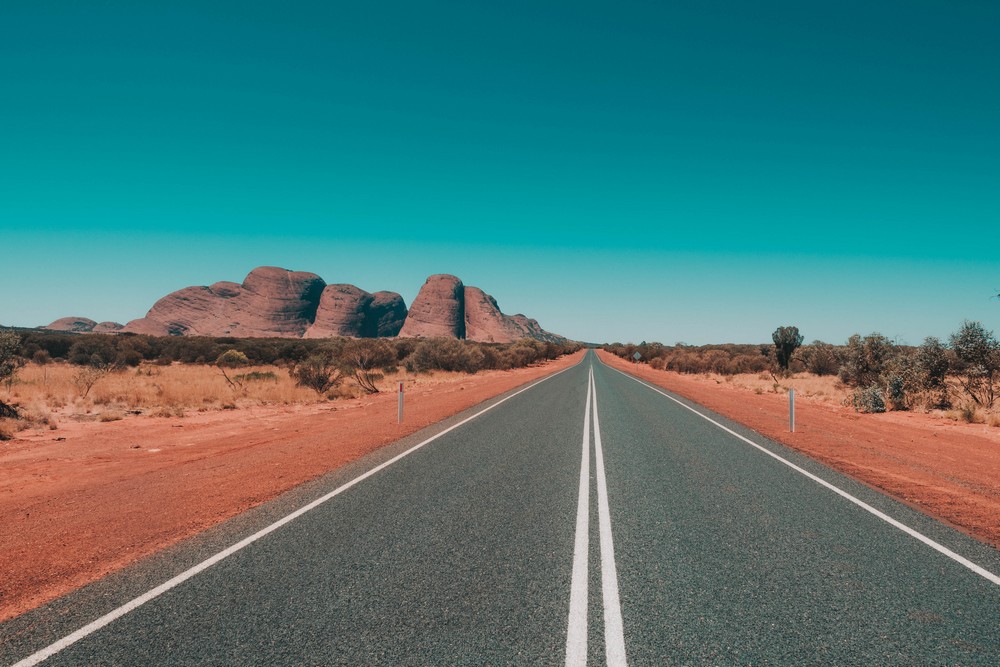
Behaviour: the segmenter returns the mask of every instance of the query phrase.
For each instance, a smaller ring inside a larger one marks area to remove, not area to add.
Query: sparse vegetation
[[[10,435],[24,428],[59,428],[54,418],[102,422],[141,415],[177,418],[189,413],[272,404],[298,404],[386,391],[384,376],[392,373],[394,381],[406,380],[413,371],[415,352],[421,349],[419,374],[456,372],[471,373],[489,369],[511,369],[578,350],[578,346],[525,341],[508,344],[484,344],[453,340],[385,339],[264,339],[157,337],[122,334],[71,334],[37,331],[10,332],[0,329],[7,350],[3,368],[10,369],[0,380],[10,419],[0,420],[3,433]]]
[[[232,369],[241,368],[251,365],[248,357],[243,353],[234,349],[229,349],[217,358],[215,364],[220,371],[227,384],[235,391],[242,390],[246,374],[230,377],[226,369]]]
[[[23,359],[19,356],[20,342],[20,337],[12,332],[0,331],[0,382],[6,384],[8,393],[10,393],[17,371],[23,364]],[[0,418],[18,418],[18,412],[15,407],[0,400]]]
[[[1000,372],[1000,345],[992,333],[986,330],[981,323],[965,321],[957,332],[951,335],[950,342],[956,358],[956,367],[962,387],[968,396],[979,406],[992,407],[995,401],[997,377]]]
[[[947,344],[930,336],[918,347],[899,344],[876,332],[863,336],[855,333],[844,345],[838,346],[820,341],[796,348],[787,359],[787,371],[782,370],[781,362],[787,352],[801,337],[795,327],[780,327],[773,333],[774,346],[722,344],[697,347],[680,343],[670,346],[654,343],[604,345],[604,349],[632,362],[636,351],[652,368],[691,374],[716,374],[723,377],[742,376],[746,378],[736,384],[758,393],[784,392],[791,379],[805,374],[817,377],[836,376],[841,383],[824,391],[824,395],[839,394],[845,403],[861,412],[879,412],[920,408],[928,410],[946,410],[961,403],[972,403],[977,423],[1000,424],[1000,416],[993,412],[1000,376],[1000,342],[978,322],[964,322]],[[949,414],[966,422],[968,410],[964,408]]]

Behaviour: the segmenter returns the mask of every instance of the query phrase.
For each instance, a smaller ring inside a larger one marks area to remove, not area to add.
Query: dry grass
[[[836,376],[819,376],[808,373],[799,373],[787,378],[778,378],[777,382],[769,373],[726,375],[707,373],[700,376],[720,384],[725,383],[734,387],[747,390],[757,394],[774,393],[787,394],[790,389],[794,388],[798,397],[805,397],[827,403],[841,405],[851,392],[843,385]]]
[[[259,405],[309,404],[329,400],[309,389],[297,386],[285,368],[270,366],[249,367],[229,372],[231,378],[237,375],[256,373],[258,378],[245,379],[238,387],[230,386],[217,367],[205,365],[146,365],[104,375],[93,386],[85,398],[83,389],[74,379],[80,368],[64,363],[36,364],[30,363],[19,371],[17,380],[8,392],[6,386],[1,389],[6,401],[19,404],[23,419],[0,424],[3,433],[16,429],[46,427],[57,429],[59,420],[90,421],[114,421],[138,414],[166,417],[182,417],[191,412],[238,409]],[[394,391],[399,380],[411,384],[417,381],[414,376],[401,369],[376,383],[381,391]],[[360,394],[353,380],[347,377],[334,392],[334,397],[352,398]],[[464,374],[438,372],[418,375],[420,384],[447,382],[451,376]]]
[[[702,373],[697,376],[706,381],[746,390],[755,394],[785,394],[794,387],[797,397],[832,405],[851,405],[850,397],[853,390],[842,383],[837,376],[819,376],[809,373],[798,373],[786,378],[778,378],[777,383],[770,373],[726,375],[711,373]],[[930,394],[914,396],[913,410],[956,421],[1000,427],[1000,402],[989,410],[969,404],[967,396],[963,394],[956,381],[949,381],[951,400],[955,408],[947,410],[932,409],[926,406],[932,402]]]

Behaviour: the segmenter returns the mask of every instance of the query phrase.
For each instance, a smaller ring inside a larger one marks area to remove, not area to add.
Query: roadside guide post
[[[404,416],[404,385],[402,381],[400,381],[398,387],[398,423],[402,423]]]
[[[794,388],[789,390],[789,414],[790,432],[795,432],[795,392]]]

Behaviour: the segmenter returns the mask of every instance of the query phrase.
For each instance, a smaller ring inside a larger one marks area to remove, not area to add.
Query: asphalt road
[[[579,365],[408,438],[188,542],[0,627],[0,664],[91,665],[512,665],[571,664],[696,665],[1000,665],[1000,553],[696,405],[707,421],[680,402],[600,363],[592,353]]]

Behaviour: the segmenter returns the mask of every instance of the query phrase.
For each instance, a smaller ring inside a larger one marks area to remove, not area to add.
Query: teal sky
[[[316,272],[327,281],[398,291],[409,304],[428,274],[450,272],[494,295],[505,313],[525,312],[550,330],[587,341],[764,342],[777,325],[796,324],[807,338],[843,342],[851,333],[877,331],[910,343],[950,333],[967,317],[1000,332],[1000,231],[1000,4],[991,0],[597,2],[40,2],[3,2],[0,20],[0,324],[35,327],[67,314],[123,322],[143,315],[159,296],[188,285],[235,280],[262,264]]]

